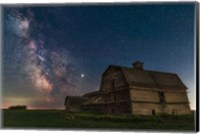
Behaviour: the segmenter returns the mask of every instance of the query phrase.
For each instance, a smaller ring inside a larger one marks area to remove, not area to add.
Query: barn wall
[[[95,111],[104,113],[115,114],[131,114],[131,110],[130,107],[131,103],[129,102],[123,102],[121,103],[107,103],[88,105],[83,107],[84,110]]]
[[[139,115],[152,115],[152,110],[155,110],[155,113],[159,113],[158,112],[160,113],[160,108],[158,104],[148,103],[132,103],[132,114]]]
[[[147,90],[133,89],[135,90],[130,90],[130,92],[131,100],[138,101],[146,101],[155,102],[159,102],[159,98],[158,93],[157,91],[149,90],[151,89]]]
[[[100,88],[102,99],[105,104],[102,104],[101,109],[102,112],[107,113],[117,113],[115,114],[122,113],[131,113],[131,109],[130,96],[127,82],[123,74],[119,68],[113,68],[111,67],[102,75],[101,86]]]
[[[112,102],[116,102],[129,101],[130,100],[129,95],[129,94],[128,90],[121,90],[123,91],[113,92],[107,93],[102,95],[102,100],[105,102],[109,102],[107,103]]]
[[[115,93],[116,95],[116,102],[126,101],[130,101],[130,97],[129,90],[121,90],[123,91],[119,91]]]
[[[186,114],[191,114],[191,110],[190,109],[189,104],[168,104],[166,110],[165,108],[166,113],[171,114],[173,114],[173,112],[176,112],[174,114],[179,115]]]
[[[125,102],[123,103],[113,103],[104,105],[101,110],[103,110],[101,111],[105,113],[116,114],[131,114],[130,104],[131,105],[129,102]]]
[[[151,103],[138,103],[132,102],[132,114],[139,115],[153,115],[153,112],[154,110],[156,115],[163,114],[173,114],[180,115],[187,114],[191,114],[191,112],[188,104],[169,104],[163,105]]]
[[[186,92],[175,92],[177,93],[171,92],[166,92],[165,95],[166,101],[169,102],[188,102],[188,100]]]

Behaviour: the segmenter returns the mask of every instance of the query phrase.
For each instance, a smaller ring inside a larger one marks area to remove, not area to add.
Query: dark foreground
[[[33,129],[37,128],[46,129],[52,128],[50,129],[79,129],[77,128],[84,129],[90,129],[123,130],[145,130],[149,129],[154,130],[169,131],[194,131],[194,115],[174,116],[143,116],[121,115],[107,115],[103,114],[85,113],[71,113],[63,111],[55,110],[3,110],[3,128],[22,128]]]

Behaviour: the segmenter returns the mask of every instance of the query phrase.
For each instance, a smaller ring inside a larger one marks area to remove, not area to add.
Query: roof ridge
[[[170,74],[177,75],[177,73],[166,72],[162,71],[149,70],[143,69],[145,70],[139,70],[141,71],[145,71],[155,73],[161,73]],[[134,68],[124,66],[116,65],[108,65],[110,66],[122,68],[127,69],[132,69]]]
[[[166,74],[177,75],[177,73],[165,72],[160,71],[148,70],[144,70],[149,72],[152,73],[162,73]]]

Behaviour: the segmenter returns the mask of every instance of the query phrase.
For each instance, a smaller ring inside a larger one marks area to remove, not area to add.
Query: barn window
[[[117,100],[117,96],[116,93],[114,97],[116,103]]]
[[[159,96],[160,102],[161,104],[165,104],[166,102],[165,96],[163,92],[159,92]]]
[[[112,80],[112,88],[114,91],[115,87],[115,80]]]

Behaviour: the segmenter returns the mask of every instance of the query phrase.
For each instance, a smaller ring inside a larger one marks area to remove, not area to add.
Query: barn
[[[143,67],[143,62],[137,61],[133,63],[133,68],[111,65],[109,66],[102,75],[101,83],[99,91],[92,92],[84,95],[88,100],[83,103],[82,108],[86,110],[90,109],[94,109],[100,111],[104,113],[123,114],[146,115],[151,115],[170,114],[177,115],[190,114],[191,112],[187,95],[187,88],[181,80],[177,74],[173,73],[162,72],[146,70]]]

